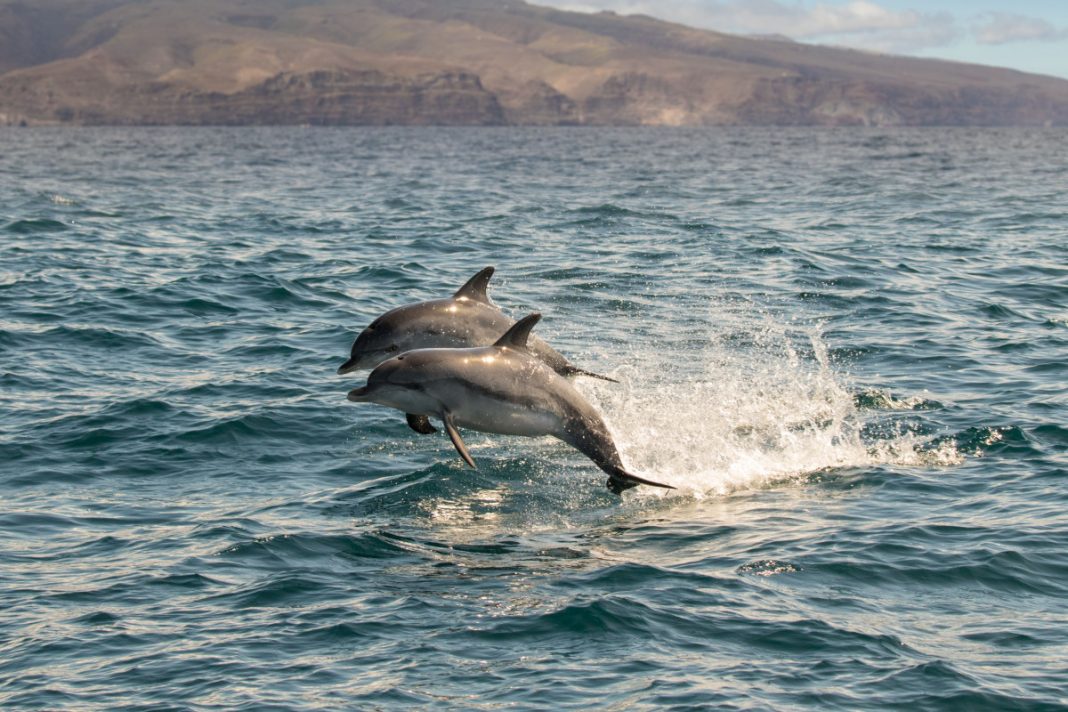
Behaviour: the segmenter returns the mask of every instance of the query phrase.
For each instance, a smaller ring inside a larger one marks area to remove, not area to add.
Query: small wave
[[[938,401],[916,396],[896,396],[889,391],[878,389],[872,389],[863,391],[854,395],[854,403],[858,409],[866,410],[890,410],[894,411],[911,410],[934,410],[941,409],[945,406]]]
[[[618,215],[628,215],[639,216],[643,214],[624,207],[610,203],[603,203],[595,206],[584,206],[573,210],[572,212],[580,214],[599,215],[613,216]]]
[[[322,576],[287,572],[268,577],[265,581],[258,581],[247,586],[217,594],[206,599],[220,605],[226,605],[237,609],[248,608],[300,608],[313,605],[317,600],[334,595]]]
[[[642,563],[626,562],[605,567],[566,578],[558,583],[557,587],[563,589],[610,591],[630,591],[652,583],[661,589],[669,585],[676,585],[683,588],[710,587],[730,587],[728,582],[709,574],[692,571],[685,571]],[[728,597],[724,594],[706,592],[703,599],[706,604],[716,602],[728,603]]]
[[[965,639],[979,642],[1005,649],[1022,648],[1029,648],[1047,644],[1049,642],[1038,636],[1020,632],[999,631],[981,631],[973,633],[964,633],[960,636]]]
[[[7,513],[0,513],[0,529],[7,531],[18,532],[22,536],[32,535],[36,537],[49,535],[79,526],[80,522],[76,519],[69,517],[37,512],[11,512]]]
[[[290,304],[316,308],[333,308],[334,305],[314,294],[309,289],[289,280],[278,277],[255,274],[247,274],[240,280],[241,294],[255,298],[258,301],[276,304]]]
[[[927,157],[929,154],[919,151],[907,151],[909,152],[889,153],[885,153],[873,154],[869,156],[869,160],[881,161],[912,160]]]
[[[223,581],[198,573],[176,573],[150,577],[144,582],[145,586],[177,589],[181,591],[188,590],[197,590],[226,585]]]
[[[118,212],[95,209],[90,209],[86,208],[76,213],[76,217],[87,218],[119,218],[123,217],[123,214]]]
[[[216,300],[202,297],[196,297],[182,300],[173,305],[188,313],[196,316],[229,315],[240,314],[240,309],[222,303]]]
[[[511,618],[485,629],[474,632],[479,637],[491,638],[518,639],[562,636],[566,637],[583,636],[625,636],[637,635],[643,637],[655,635],[659,616],[645,604],[623,598],[605,597],[598,600],[588,602],[580,601],[570,603],[550,612]],[[681,618],[678,623],[681,629]]]
[[[993,319],[999,320],[1010,319],[1014,319],[1027,320],[1025,316],[1005,305],[996,303],[990,303],[982,306],[979,311],[983,314]]]
[[[50,219],[42,218],[40,219],[22,219],[11,222],[4,226],[4,231],[22,235],[28,235],[42,233],[51,233],[69,230],[71,226],[63,222]]]
[[[241,416],[218,422],[214,419],[207,425],[186,430],[174,436],[176,440],[186,442],[216,444],[225,443],[234,444],[250,441],[259,441],[267,437],[276,438],[300,438],[301,434],[294,434],[284,423],[269,416],[256,414],[246,414]]]
[[[679,606],[665,607],[618,594],[610,594],[591,601],[582,597],[556,604],[550,611],[538,610],[526,614],[510,616],[485,628],[468,631],[467,635],[519,644],[525,640],[571,640],[654,639],[663,644],[668,642],[705,645],[710,639],[726,645],[741,645],[748,649],[790,653],[820,651],[821,655],[896,656],[912,651],[894,635],[875,634],[837,626],[821,620],[808,618],[764,620],[733,614],[730,606],[682,612]],[[673,598],[689,595],[683,590],[679,590]],[[700,601],[708,602],[702,593]]]
[[[893,532],[881,532],[871,545],[860,548],[860,553],[843,560],[808,564],[813,574],[820,577],[829,576],[871,586],[900,586],[914,584],[933,589],[978,588],[1016,594],[1033,594],[1060,597],[1066,594],[1064,582],[1068,564],[1061,555],[1049,553],[1051,542],[1045,537],[1011,532],[1003,535],[1004,542],[996,546],[961,546],[967,542],[990,537],[994,530],[977,527],[951,527],[919,526],[902,528],[895,526]],[[860,542],[864,537],[850,532],[850,541]],[[1015,549],[1001,549],[1011,545]]]
[[[405,198],[401,197],[392,197],[385,200],[383,204],[384,206],[393,210],[397,210],[407,212],[415,212],[421,209],[420,205]]]
[[[1033,431],[1033,434],[1040,442],[1047,443],[1055,447],[1068,447],[1068,427],[1055,424],[1045,424],[1036,427]]]
[[[40,337],[54,340],[65,347],[71,344],[78,344],[81,350],[96,347],[109,350],[121,350],[139,347],[159,348],[163,345],[158,338],[143,330],[108,327],[91,324],[66,324],[50,328],[42,333]]]
[[[229,315],[241,313],[250,303],[275,305],[288,304],[321,309],[335,307],[332,303],[324,299],[312,288],[298,282],[248,271],[233,278],[225,278],[215,273],[207,272],[193,276],[185,276],[155,287],[147,295],[146,306],[164,309],[168,311],[181,310],[200,316]],[[146,295],[140,295],[140,299],[146,299]]]
[[[931,701],[930,693],[926,691],[926,686],[937,680],[945,685],[955,683],[968,687],[979,687],[978,682],[969,676],[959,671],[950,662],[939,660],[916,663],[895,672],[880,681],[882,684],[892,683],[896,686],[902,686],[906,689],[918,686],[924,690],[923,698],[926,703]],[[984,706],[974,707],[967,705],[943,707],[939,704],[938,709],[988,709]],[[989,697],[980,693],[971,693],[967,695],[974,701],[981,699],[989,699]],[[941,697],[941,701],[960,697],[960,693],[950,693]],[[999,705],[990,709],[1000,709]]]
[[[1045,376],[1053,374],[1059,374],[1068,370],[1068,363],[1062,360],[1049,361],[1042,363],[1034,364],[1025,368],[1026,372],[1033,374],[1041,374]]]
[[[1002,451],[1023,452],[1037,454],[1024,431],[1016,426],[985,426],[968,428],[958,433],[934,438],[927,443],[927,449],[935,450],[946,447],[957,452],[977,457]]]
[[[245,363],[263,363],[271,361],[271,359],[280,360],[284,359],[291,363],[295,362],[300,355],[313,353],[309,349],[278,342],[268,342],[266,343],[240,344],[221,352],[225,356],[240,360]]]
[[[137,436],[143,433],[142,429],[132,426],[125,427],[96,427],[78,434],[62,442],[63,446],[75,450],[87,450],[94,451],[108,446],[136,440]]]
[[[312,255],[308,253],[289,248],[277,248],[264,253],[262,256],[263,261],[273,263],[289,265],[297,263],[310,261],[314,259]],[[301,281],[297,280],[298,284]]]
[[[801,566],[788,562],[769,559],[765,559],[745,564],[739,567],[736,571],[740,574],[753,575],[765,577],[789,573],[795,573],[801,571]]]
[[[921,212],[917,212],[896,218],[893,222],[898,224],[907,225],[937,226],[942,224],[941,220],[927,215]]]
[[[614,225],[626,220],[669,221],[673,222],[678,220],[678,216],[672,214],[649,211],[637,211],[611,203],[604,203],[599,205],[574,208],[566,213],[573,218],[553,225],[559,227],[593,227]]]
[[[188,416],[187,414],[165,401],[152,398],[135,397],[112,402],[95,411],[83,413],[69,413],[34,425],[31,432],[44,436],[52,446],[61,446],[79,449],[93,449],[124,441],[135,442],[145,437],[146,433],[156,430],[153,424],[157,422],[166,422],[165,428],[177,420]]]
[[[89,626],[98,626],[113,625],[121,622],[122,618],[116,614],[106,611],[96,611],[74,618],[73,622]]]
[[[376,531],[349,535],[285,534],[262,537],[232,545],[220,552],[220,557],[241,561],[243,565],[257,564],[273,570],[279,564],[286,566],[299,566],[315,560],[332,560],[336,557],[351,559],[395,559],[408,553],[407,549],[391,538]]]
[[[271,399],[276,402],[283,400],[300,398],[308,394],[307,390],[281,384],[251,380],[220,380],[219,382],[211,381],[174,389],[166,392],[166,397],[170,399],[194,399],[198,401],[209,402],[226,399],[232,401],[240,399],[249,401]]]
[[[395,625],[390,622],[378,620],[361,620],[359,621],[335,622],[307,628],[296,634],[296,641],[301,647],[310,646],[317,648],[323,645],[354,644],[371,636],[378,636],[387,635],[396,629]]]

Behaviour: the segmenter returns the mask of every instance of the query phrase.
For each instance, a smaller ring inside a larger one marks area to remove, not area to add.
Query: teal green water
[[[1068,709],[1068,136],[1063,131],[867,130],[62,129],[0,130],[0,705],[6,709],[701,709]],[[397,412],[344,400],[366,374],[335,375],[356,333],[387,308],[449,294],[480,267],[498,267],[490,295],[512,316],[543,311],[539,333],[578,364],[620,380],[576,382],[604,415],[630,468],[680,488],[667,494],[644,487],[615,498],[589,460],[555,440],[467,434],[479,470],[466,470],[444,435],[417,436]]]

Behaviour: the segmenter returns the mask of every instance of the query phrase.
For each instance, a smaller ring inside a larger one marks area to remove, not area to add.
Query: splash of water
[[[628,466],[638,474],[671,484],[693,497],[716,495],[841,468],[893,465],[947,466],[962,461],[952,441],[931,448],[929,438],[908,431],[874,438],[864,435],[866,423],[885,415],[878,409],[862,409],[829,359],[819,326],[783,324],[766,313],[753,316],[731,309],[715,314],[715,326],[701,347],[663,348],[638,355],[631,365],[615,374],[622,382],[619,387],[588,381],[578,385],[602,411]],[[909,400],[905,398],[884,410],[900,410]]]

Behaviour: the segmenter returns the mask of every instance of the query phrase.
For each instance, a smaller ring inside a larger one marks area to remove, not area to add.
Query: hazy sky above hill
[[[1013,68],[1068,78],[1068,0],[833,0],[529,0],[535,4],[585,11],[611,10],[623,14],[640,13],[693,26],[744,34],[780,34],[802,42],[845,46],[891,53],[941,58]]]

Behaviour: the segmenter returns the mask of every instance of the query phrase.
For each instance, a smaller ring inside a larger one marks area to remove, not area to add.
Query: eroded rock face
[[[582,103],[582,115],[584,123],[599,125],[677,125],[706,123],[695,109],[686,91],[659,77],[639,72],[629,72],[611,76]]]
[[[572,13],[502,0],[263,0],[254,7],[241,0],[37,0],[33,2],[0,0],[0,124],[78,123],[82,124],[577,125],[1068,125],[1068,81],[973,65],[881,55],[696,30],[639,16]]]
[[[300,74],[281,73],[245,90],[231,93],[197,91],[158,83],[123,88],[115,92],[106,105],[83,101],[65,104],[60,96],[48,92],[35,103],[37,111],[26,114],[10,113],[8,123],[19,120],[69,122],[85,124],[266,125],[501,125],[505,116],[495,96],[484,89],[476,75],[449,72],[411,77],[392,76],[378,71],[319,70]]]
[[[957,87],[950,90],[937,90],[929,87],[884,83],[798,78],[759,82],[750,98],[736,109],[739,123],[759,125],[893,126],[908,125],[914,126],[933,125],[953,126],[1064,125],[1068,118],[1068,106],[1063,101],[1053,102],[1041,92],[1026,86],[1010,89],[976,86]]]
[[[498,95],[503,106],[506,123],[520,125],[578,125],[582,122],[576,102],[543,81],[531,81],[514,88],[503,88]]]
[[[498,125],[504,123],[503,112],[495,96],[484,89],[478,77],[472,74],[447,72],[409,77],[402,77],[373,70],[354,72],[320,70],[302,74],[279,74],[247,90],[228,95],[193,95],[189,123],[243,124],[380,125],[398,124],[413,125]]]

